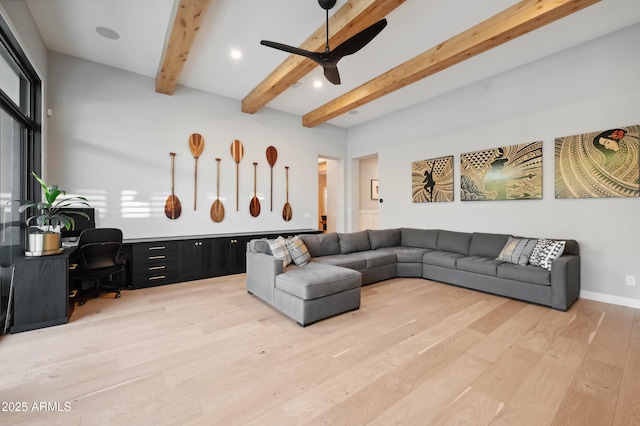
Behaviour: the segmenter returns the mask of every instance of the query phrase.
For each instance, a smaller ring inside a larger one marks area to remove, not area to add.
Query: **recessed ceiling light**
[[[360,112],[357,110],[352,110],[348,112],[348,114],[352,115],[356,115]]]
[[[115,31],[106,27],[98,26],[95,30],[101,36],[110,40],[116,40],[120,39],[120,35]]]
[[[234,59],[238,60],[242,58],[242,52],[238,49],[231,49],[230,54],[230,56]]]
[[[313,84],[314,87],[317,88],[321,88],[323,85],[322,81],[318,80],[315,80]]]

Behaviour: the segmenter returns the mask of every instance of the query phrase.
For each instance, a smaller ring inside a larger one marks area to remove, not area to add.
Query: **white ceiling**
[[[179,81],[181,85],[239,100],[243,98],[286,58],[288,54],[258,44],[263,39],[298,46],[325,21],[325,14],[316,0],[212,0]],[[155,79],[169,26],[174,0],[25,0],[49,50],[96,62],[151,77]],[[451,37],[515,4],[519,0],[408,0],[387,17],[388,25],[373,41],[356,54],[343,58],[338,64],[342,85],[334,86],[325,80],[319,67],[266,106],[301,116]],[[636,23],[640,22],[640,0],[603,0],[599,3],[361,107],[356,115],[347,113],[328,122],[348,128],[489,77]],[[120,36],[120,40],[109,40],[97,34],[96,27],[114,29]],[[235,60],[230,57],[231,48],[241,49],[243,59]],[[347,0],[339,0],[331,12],[337,11]],[[324,83],[319,90],[312,86],[316,79]],[[155,83],[150,83],[149,90],[155,91]],[[179,86],[173,96],[179,95]]]

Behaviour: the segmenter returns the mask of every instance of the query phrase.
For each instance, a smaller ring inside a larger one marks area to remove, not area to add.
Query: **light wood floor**
[[[567,313],[420,279],[397,279],[363,287],[361,309],[302,328],[246,292],[243,275],[124,292],[120,300],[101,296],[76,309],[69,324],[1,337],[0,342],[0,425],[45,425],[279,425],[308,424],[349,425],[431,424],[526,425],[640,425],[640,310],[580,299]]]

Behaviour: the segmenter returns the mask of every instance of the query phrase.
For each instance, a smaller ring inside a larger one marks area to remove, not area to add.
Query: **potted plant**
[[[23,213],[30,208],[35,208],[37,213],[29,217],[26,221],[27,227],[35,219],[35,226],[29,228],[29,235],[27,255],[37,256],[61,253],[61,229],[73,230],[75,226],[75,219],[66,208],[73,205],[82,205],[90,207],[86,198],[78,196],[66,197],[66,191],[59,189],[57,185],[48,186],[35,172],[31,173],[40,184],[44,195],[44,201],[36,202],[29,200],[13,200],[20,202],[19,213]],[[74,211],[72,215],[78,215],[90,219],[86,213]]]

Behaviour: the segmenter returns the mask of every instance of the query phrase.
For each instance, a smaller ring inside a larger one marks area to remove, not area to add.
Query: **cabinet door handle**
[[[148,279],[149,281],[153,280],[157,280],[166,278],[166,276],[162,275],[158,276],[150,277]]]
[[[162,250],[166,248],[165,246],[156,246],[152,247],[149,247],[149,250]]]
[[[157,270],[161,270],[166,268],[167,267],[163,265],[161,266],[149,267],[148,270],[150,271]]]
[[[158,255],[160,256],[149,256],[148,259],[151,260],[164,259],[167,257],[163,255]]]

